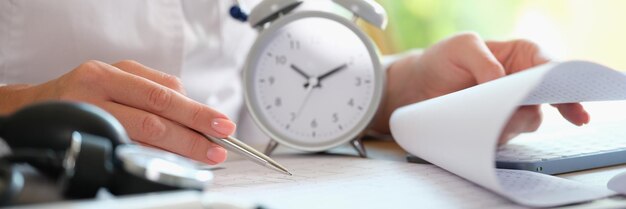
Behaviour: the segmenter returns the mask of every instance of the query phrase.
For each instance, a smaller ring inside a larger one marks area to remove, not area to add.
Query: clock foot
[[[350,145],[356,150],[359,156],[363,158],[367,158],[367,155],[366,150],[362,142],[362,135],[358,135],[360,136],[354,139],[355,140],[350,141]],[[272,139],[270,139],[270,140],[264,151],[264,155],[270,156],[275,149],[276,149],[279,144],[278,142]],[[324,153],[327,151],[322,151],[318,153]]]
[[[278,142],[274,141],[276,140],[271,139],[270,140],[265,150],[264,149],[264,154],[268,156],[272,155],[271,154],[276,148],[278,146]]]
[[[367,158],[367,154],[364,146],[362,142],[362,136],[360,136],[358,137],[350,142],[350,143],[352,146],[357,152],[359,156],[363,158]]]

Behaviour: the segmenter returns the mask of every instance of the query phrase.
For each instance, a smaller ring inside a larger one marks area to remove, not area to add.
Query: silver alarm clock
[[[351,141],[361,156],[365,156],[365,151],[360,143],[360,137],[374,116],[381,102],[385,84],[385,72],[382,68],[376,46],[355,24],[356,19],[360,18],[382,29],[386,26],[386,14],[380,5],[373,1],[355,0],[338,0],[332,1],[355,14],[351,20],[331,12],[321,11],[293,11],[303,2],[295,0],[265,0],[253,9],[250,15],[250,24],[261,31],[248,56],[243,74],[246,105],[257,124],[272,140],[266,151],[268,155],[279,144],[306,151],[322,151]]]

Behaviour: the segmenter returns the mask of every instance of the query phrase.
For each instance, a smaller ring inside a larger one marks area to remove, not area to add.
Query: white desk
[[[201,195],[199,192],[188,192],[173,192],[115,198],[107,198],[103,200],[93,201],[64,202],[45,206],[39,205],[29,206],[33,208],[176,208],[203,208],[200,203]],[[610,178],[619,172],[626,171],[626,165],[615,166],[559,175],[561,177],[589,184],[598,185],[605,185]],[[371,158],[395,161],[405,161],[405,152],[392,141],[376,140],[369,140],[365,142],[370,159]],[[626,111],[618,111],[626,106],[626,102],[619,102],[610,104],[594,104],[590,110],[592,114],[592,122],[598,120],[610,120],[617,117],[626,119],[626,115],[614,114]],[[607,198],[587,203],[563,207],[563,209],[602,208],[626,208],[626,198],[618,196]],[[545,128],[551,128],[565,126],[570,126],[565,122],[552,110],[544,111],[546,118],[546,123]],[[332,153],[357,154],[350,147],[344,146],[331,151]],[[278,153],[292,151],[279,146]],[[233,156],[229,160],[237,160],[237,157]],[[463,204],[459,204],[459,208],[463,208]],[[511,203],[511,208],[516,206]]]
[[[153,209],[164,208],[202,208],[201,200],[203,195],[199,192],[189,191],[184,191],[180,192],[171,192],[157,193],[145,195],[136,195],[118,198],[106,197],[100,200],[87,200],[71,202],[64,202],[46,205],[36,205],[21,207],[19,208],[74,208],[78,209],[87,208],[149,208]],[[606,184],[606,181],[616,173],[626,169],[626,164],[620,166],[616,166],[560,175],[559,176],[570,179],[591,184],[602,185]],[[370,157],[373,158],[395,161],[404,161],[404,157],[405,153],[393,141],[366,141],[365,143]],[[626,198],[617,196],[588,203],[564,207],[561,209],[607,208],[626,208]],[[356,154],[351,148],[346,146],[333,150],[332,153],[339,154]],[[503,206],[503,208],[518,208],[519,206],[512,204]],[[286,149],[277,150],[282,153],[290,151]],[[463,208],[465,204],[460,204],[458,208]],[[229,197],[233,200],[237,197]]]

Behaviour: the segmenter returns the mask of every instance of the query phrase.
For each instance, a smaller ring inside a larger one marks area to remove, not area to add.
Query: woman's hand
[[[388,121],[391,114],[398,107],[447,94],[511,74],[548,62],[534,43],[523,40],[519,40],[504,42],[485,42],[477,35],[473,33],[463,33],[444,40],[426,50],[423,54],[406,58],[395,63],[387,70],[388,82],[386,98],[381,109],[377,114],[374,128],[381,132],[389,132]],[[535,131],[541,123],[541,113],[538,105],[520,107],[514,114],[504,129],[499,140],[500,145],[521,133]],[[589,122],[589,115],[579,103],[554,105],[567,120],[576,125],[582,125]],[[406,91],[406,89],[413,89],[416,91]]]
[[[124,61],[111,65],[97,61],[87,61],[68,73],[56,79],[36,86],[26,85],[8,85],[0,88],[0,113],[8,114],[25,105],[36,102],[50,100],[64,100],[86,102],[96,105],[114,115],[123,125],[132,139],[139,143],[164,149],[205,163],[214,164],[222,162],[226,159],[226,150],[219,146],[209,141],[199,133],[220,137],[224,137],[233,133],[236,125],[224,115],[204,105],[185,97],[181,82],[175,77],[149,68],[133,61]]]

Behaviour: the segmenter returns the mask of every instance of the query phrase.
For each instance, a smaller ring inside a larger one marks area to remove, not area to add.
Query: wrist
[[[0,115],[5,115],[10,114],[15,111],[28,104],[31,103],[32,99],[31,93],[28,90],[33,86],[28,84],[13,84],[11,85],[0,85]]]
[[[398,59],[393,63],[390,64],[386,70],[386,83],[385,92],[382,99],[383,99],[373,120],[370,127],[373,130],[379,133],[390,133],[389,120],[392,113],[399,107],[422,100],[419,92],[416,87],[419,82],[413,74],[415,74],[417,69],[419,57],[421,56],[421,51],[417,53],[408,53],[400,59]]]

